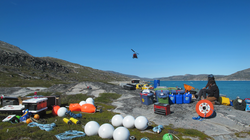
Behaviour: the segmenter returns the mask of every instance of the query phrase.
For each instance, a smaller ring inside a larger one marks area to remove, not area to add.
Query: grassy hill
[[[0,86],[3,87],[22,86],[20,87],[31,86],[44,86],[48,87],[57,84],[63,84],[75,82],[88,81],[98,82],[121,81],[126,81],[132,79],[125,76],[95,69],[88,67],[82,66],[78,64],[71,63],[67,61],[49,57],[36,57],[32,56],[26,52],[17,47],[2,41],[0,41]]]

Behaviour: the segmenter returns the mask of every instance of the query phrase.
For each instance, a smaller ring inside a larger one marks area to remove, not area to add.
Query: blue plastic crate
[[[153,93],[140,93],[141,98],[141,102],[142,104],[147,105],[153,104]]]

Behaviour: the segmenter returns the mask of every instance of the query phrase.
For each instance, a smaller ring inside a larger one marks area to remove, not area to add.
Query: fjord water
[[[250,98],[250,81],[216,81],[217,86],[219,87],[220,93],[221,94],[225,95],[229,98],[232,99],[236,99],[238,95],[241,99]],[[160,86],[172,87],[176,87],[176,86],[180,87],[184,89],[184,85],[182,84],[186,84],[189,85],[198,89],[201,89],[206,86],[207,82],[208,81],[160,81]],[[150,81],[153,86],[154,82],[155,81]]]

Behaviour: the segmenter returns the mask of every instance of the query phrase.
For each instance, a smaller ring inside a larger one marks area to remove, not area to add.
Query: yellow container
[[[230,99],[226,97],[219,97],[219,102],[223,105],[230,106]]]
[[[81,122],[80,121],[76,119],[71,117],[70,120],[75,124],[81,124]]]
[[[63,118],[63,121],[67,124],[72,124],[72,121],[66,118]]]

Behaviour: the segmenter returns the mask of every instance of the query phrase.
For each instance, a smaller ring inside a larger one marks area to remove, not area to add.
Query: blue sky
[[[0,40],[19,47],[35,57],[45,57],[47,56],[62,59],[71,62],[101,70],[109,70],[127,74],[150,78],[165,77],[176,75],[195,74],[212,74],[229,75],[241,70],[249,68],[250,52],[250,0],[0,0]],[[133,54],[132,49],[139,53],[139,59],[132,59]]]

